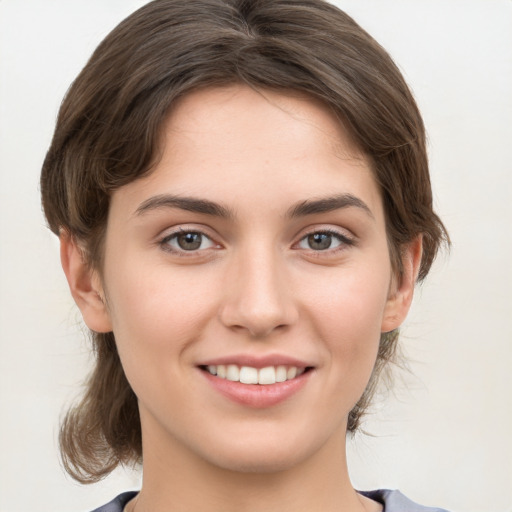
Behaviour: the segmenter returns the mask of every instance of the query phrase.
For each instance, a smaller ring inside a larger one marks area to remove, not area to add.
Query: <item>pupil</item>
[[[182,250],[195,250],[200,248],[201,244],[201,233],[186,233],[178,236],[178,244]]]
[[[332,240],[332,236],[330,234],[322,233],[316,233],[308,236],[308,242],[311,248],[317,250],[324,250],[328,249],[331,245]]]

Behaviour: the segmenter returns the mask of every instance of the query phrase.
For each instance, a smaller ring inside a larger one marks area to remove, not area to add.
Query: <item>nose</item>
[[[279,330],[283,330],[295,323],[298,318],[298,312],[287,275],[285,262],[273,250],[263,251],[259,250],[257,254],[253,253],[238,257],[231,267],[225,285],[224,300],[220,310],[220,318],[222,323],[230,329],[244,331],[252,338],[264,338]]]

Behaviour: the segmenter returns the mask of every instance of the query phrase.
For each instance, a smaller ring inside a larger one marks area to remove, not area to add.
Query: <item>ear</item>
[[[388,298],[385,309],[381,328],[381,332],[389,332],[399,327],[405,319],[407,315],[411,305],[422,256],[422,235],[418,235],[415,239],[404,247],[401,253],[403,271],[401,276],[395,276],[392,281]]]
[[[101,281],[97,272],[91,269],[85,260],[83,252],[74,238],[66,231],[61,231],[59,238],[60,240],[60,249],[61,263],[69,285],[71,293],[82,314],[84,320],[86,324],[92,331],[99,332],[108,332],[112,331],[112,327],[110,317],[107,309],[102,286]]]

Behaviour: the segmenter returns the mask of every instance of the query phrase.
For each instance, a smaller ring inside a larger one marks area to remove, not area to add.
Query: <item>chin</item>
[[[321,449],[322,442],[313,443],[311,439],[294,439],[290,437],[274,436],[270,434],[259,439],[238,437],[237,441],[230,440],[223,445],[217,444],[214,450],[209,450],[204,456],[209,463],[225,470],[241,473],[257,473],[261,474],[282,472],[294,468],[310,458]]]
[[[238,473],[249,474],[269,474],[281,472],[289,470],[300,464],[306,457],[300,457],[297,453],[289,454],[278,454],[260,451],[258,455],[245,453],[231,453],[225,456],[217,455],[211,458],[211,463],[224,470]]]

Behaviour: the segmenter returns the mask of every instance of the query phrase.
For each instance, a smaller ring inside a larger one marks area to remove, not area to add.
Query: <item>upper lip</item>
[[[285,355],[279,354],[271,354],[259,356],[244,354],[236,354],[229,356],[222,356],[203,361],[197,366],[213,366],[234,364],[240,366],[246,366],[256,368],[263,368],[271,366],[292,366],[302,368],[312,367],[314,365],[299,359]]]

